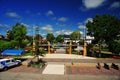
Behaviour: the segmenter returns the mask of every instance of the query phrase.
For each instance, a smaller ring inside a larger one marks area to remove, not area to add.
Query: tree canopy
[[[39,40],[38,41],[43,38],[42,37],[40,34],[36,34],[35,36],[35,40]]]
[[[59,35],[56,37],[56,41],[59,42],[63,42],[64,40],[64,36],[63,35]]]
[[[50,42],[54,41],[55,38],[53,34],[52,33],[48,33],[46,36],[47,41],[51,41]]]
[[[18,23],[17,22],[15,26],[13,26],[12,30],[9,35],[8,34],[9,39],[13,40],[18,41],[19,45],[18,47],[21,48],[22,46],[22,42],[25,38],[26,37],[27,29],[24,25]]]
[[[75,32],[71,33],[70,38],[72,40],[76,40],[81,38],[81,35],[79,31],[73,31]]]
[[[102,44],[100,43],[105,42],[108,46],[112,45],[110,44],[119,39],[120,39],[120,35],[119,37],[120,33],[120,20],[114,16],[112,16],[105,14],[107,15],[101,15],[103,16],[97,15],[94,17],[92,22],[88,21],[88,24],[87,22],[86,26],[88,29],[88,34],[95,37],[95,42],[99,44]]]

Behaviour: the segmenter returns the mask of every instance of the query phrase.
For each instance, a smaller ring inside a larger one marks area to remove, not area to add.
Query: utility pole
[[[36,35],[40,36],[39,35],[39,28],[37,27],[33,27],[33,55],[38,55],[39,53],[38,54],[39,50],[39,36],[37,39]],[[35,29],[35,34],[34,32]]]

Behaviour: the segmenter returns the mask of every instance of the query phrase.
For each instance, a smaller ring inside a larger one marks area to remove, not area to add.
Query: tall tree
[[[56,41],[59,42],[63,42],[64,40],[64,36],[63,35],[59,35],[56,37]]]
[[[25,38],[27,32],[27,28],[23,25],[18,23],[17,22],[15,26],[13,26],[11,33],[8,35],[11,36],[11,39],[17,41],[18,41],[19,45],[18,47],[21,48],[22,46],[22,42]]]
[[[81,38],[81,35],[79,31],[73,31],[75,32],[71,33],[70,38],[72,40],[77,40]]]
[[[47,41],[53,42],[55,38],[53,34],[52,33],[48,33],[46,36]]]
[[[38,41],[43,38],[42,37],[40,34],[36,34],[35,36],[35,40],[39,40]]]
[[[97,15],[93,18],[93,22],[88,21],[88,23],[86,25],[88,29],[88,34],[95,37],[95,42],[99,44],[99,47],[101,53],[101,45],[104,41],[109,47],[112,41],[113,42],[120,37],[117,35],[120,35],[120,20],[114,16],[112,16],[105,14],[107,15],[101,15],[103,16]]]

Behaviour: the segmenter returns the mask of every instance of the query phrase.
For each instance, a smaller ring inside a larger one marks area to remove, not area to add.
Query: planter
[[[56,49],[52,49],[51,52],[51,53],[55,53]]]
[[[69,50],[66,50],[66,54],[69,54]]]

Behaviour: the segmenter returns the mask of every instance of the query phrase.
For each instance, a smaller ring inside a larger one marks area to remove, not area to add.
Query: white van
[[[13,58],[9,58],[11,59],[0,59],[0,69],[2,70],[6,70],[10,67],[15,66],[20,64],[22,62],[20,60],[16,60]]]

